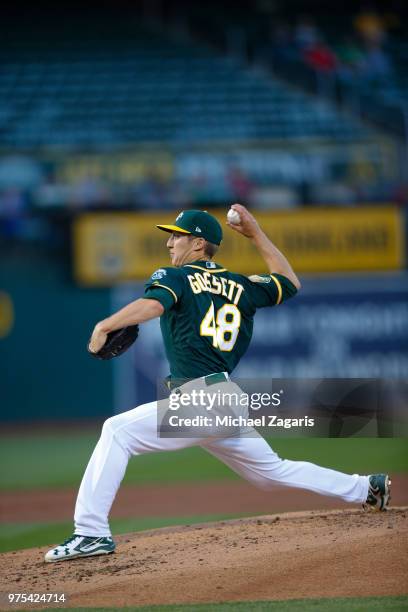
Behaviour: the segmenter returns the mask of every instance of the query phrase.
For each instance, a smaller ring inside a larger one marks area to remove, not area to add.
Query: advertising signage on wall
[[[386,381],[403,381],[406,395],[408,375],[408,275],[404,272],[397,274],[379,274],[353,275],[305,279],[302,289],[295,298],[276,308],[262,308],[256,313],[253,338],[249,349],[233,373],[234,379],[249,380],[340,378],[345,379],[382,379]],[[158,381],[168,375],[168,364],[164,355],[159,323],[154,320],[143,325],[143,332],[128,354],[113,362],[117,379],[124,382],[116,386],[114,409],[118,412],[150,400],[157,391]],[[143,293],[143,284],[127,284],[112,290],[114,308],[119,308]]]
[[[400,211],[393,206],[349,209],[311,209],[287,212],[258,213],[257,217],[261,225],[274,242],[287,256],[296,270],[301,273],[309,273],[386,270],[400,269],[403,265],[404,253],[403,222]],[[174,214],[164,213],[146,214],[132,213],[84,214],[76,219],[73,230],[74,250],[74,274],[77,282],[83,285],[93,285],[108,286],[122,281],[147,278],[157,268],[169,264],[165,246],[166,236],[156,230],[156,224],[173,222]],[[225,211],[214,211],[225,227],[224,238],[218,259],[225,266],[245,274],[264,271],[265,266],[250,241],[233,232],[225,226]]]

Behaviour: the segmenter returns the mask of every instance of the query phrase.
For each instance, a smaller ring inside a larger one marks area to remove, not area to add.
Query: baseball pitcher
[[[236,387],[229,376],[248,348],[252,335],[254,314],[258,308],[277,306],[295,295],[300,288],[300,283],[289,262],[264,233],[251,213],[242,205],[234,204],[226,225],[253,243],[264,261],[268,272],[247,277],[230,271],[213,260],[224,235],[219,222],[206,211],[188,210],[180,212],[173,225],[157,225],[159,229],[169,233],[167,245],[172,265],[154,272],[145,287],[145,295],[94,326],[88,350],[96,356],[106,359],[119,355],[137,338],[137,325],[159,316],[166,355],[170,366],[169,389],[178,393],[194,388],[229,392]],[[45,553],[45,562],[55,562],[74,558],[112,553],[115,549],[108,521],[108,515],[131,456],[149,452],[175,450],[195,445],[200,445],[254,485],[267,489],[277,484],[300,488],[385,511],[390,497],[390,481],[387,474],[363,475],[349,475],[306,462],[281,459],[254,429],[250,435],[206,436],[197,429],[197,435],[167,437],[158,435],[158,412],[168,400],[148,403],[107,419],[83,477],[76,502],[74,534],[61,544]]]

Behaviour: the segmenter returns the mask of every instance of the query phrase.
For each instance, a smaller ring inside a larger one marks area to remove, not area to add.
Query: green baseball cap
[[[167,232],[178,232],[192,235],[203,238],[209,242],[218,245],[221,243],[223,235],[221,226],[217,219],[206,211],[194,210],[184,210],[178,215],[173,225],[157,225],[158,228]]]

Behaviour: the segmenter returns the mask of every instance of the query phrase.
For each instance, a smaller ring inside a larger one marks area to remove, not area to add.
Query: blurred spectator
[[[332,205],[353,206],[355,203],[356,195],[354,190],[348,185],[343,182],[328,182],[326,183],[322,183],[318,185],[315,184],[311,186],[310,192],[310,196],[314,205],[320,205],[327,206]]]
[[[294,59],[297,55],[297,50],[294,45],[291,28],[284,21],[272,24],[271,39],[271,45],[272,59],[279,61],[284,61]]]
[[[99,206],[106,204],[110,199],[108,189],[101,180],[95,177],[88,176],[83,178],[74,186],[70,201],[70,206],[81,208]]]
[[[0,193],[0,232],[3,237],[10,240],[18,238],[23,230],[24,220],[26,213],[26,206],[27,202],[24,194],[22,190],[14,187],[11,187]]]
[[[47,208],[58,207],[65,207],[70,200],[70,198],[72,187],[57,182],[54,176],[51,173],[40,186],[35,190],[33,198],[35,206]]]
[[[378,14],[373,7],[365,7],[354,19],[354,26],[358,34],[364,42],[379,45],[383,44],[386,36],[384,19]]]
[[[307,16],[302,16],[298,21],[295,27],[294,36],[294,41],[297,47],[301,50],[306,49],[313,46],[318,43],[320,36],[318,29],[314,21],[311,17]]]
[[[244,202],[250,201],[254,186],[252,182],[246,174],[240,169],[236,167],[232,167],[228,169],[227,178],[227,183],[230,190],[233,198]]]
[[[380,84],[386,82],[388,82],[392,75],[392,69],[391,62],[388,56],[377,43],[369,43],[366,48],[361,67],[361,73],[362,77],[371,82]]]
[[[27,202],[22,190],[15,187],[11,187],[1,192],[0,197],[0,216],[4,218],[15,218],[20,217],[24,214],[26,207]]]
[[[194,178],[190,185],[190,190],[192,202],[197,206],[203,205],[207,205],[209,202],[214,201],[214,195],[212,191],[212,186],[205,175],[201,173],[201,175],[194,177]]]
[[[393,195],[393,198],[398,205],[402,207],[407,207],[408,205],[408,181],[395,185],[395,190]]]
[[[289,209],[297,207],[299,204],[299,199],[297,191],[295,188],[287,186],[271,185],[265,185],[254,189],[251,195],[250,205],[258,210]]]
[[[51,224],[49,219],[39,217],[29,210],[29,193],[16,187],[13,187],[0,192],[0,235],[1,241],[6,247],[15,246],[23,242],[41,242],[50,246],[50,239],[51,235],[50,228]]]
[[[333,72],[337,65],[336,55],[331,50],[323,41],[318,40],[304,51],[304,58],[306,63],[312,68],[320,72]]]
[[[174,180],[171,185],[171,187],[169,190],[169,207],[176,209],[180,209],[187,208],[191,207],[191,200],[188,188],[186,186],[182,181],[178,180]]]
[[[153,210],[166,209],[175,207],[174,197],[174,193],[172,189],[172,184],[164,179],[158,174],[152,171],[133,189],[133,194],[134,198],[133,202],[138,207]]]
[[[336,55],[338,62],[338,68],[337,66],[338,75],[345,80],[355,77],[361,69],[363,64],[364,58],[363,52],[353,39],[352,37],[346,37],[336,48]]]

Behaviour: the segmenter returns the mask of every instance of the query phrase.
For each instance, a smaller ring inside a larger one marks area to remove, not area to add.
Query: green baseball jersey
[[[277,305],[295,294],[297,290],[290,280],[279,274],[265,274],[246,276],[231,272],[212,261],[199,261],[186,264],[179,268],[167,267],[154,272],[145,287],[145,298],[158,300],[163,306],[165,310],[160,319],[161,330],[172,377],[178,379],[192,379],[213,373],[225,371],[231,373],[248,348],[253,332],[253,318],[257,308]]]

